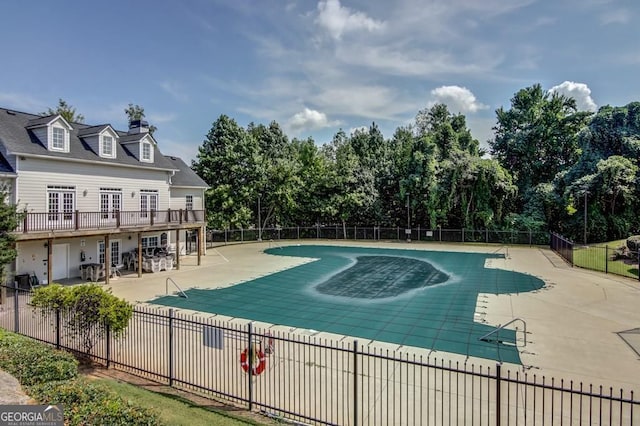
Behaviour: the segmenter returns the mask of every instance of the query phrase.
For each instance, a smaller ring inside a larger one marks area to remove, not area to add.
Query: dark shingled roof
[[[166,159],[172,163],[175,168],[179,170],[172,178],[171,183],[172,186],[181,187],[191,187],[208,188],[208,185],[180,158],[173,156],[165,156]]]
[[[78,130],[78,137],[82,138],[83,137],[90,135],[94,135],[99,133],[111,125],[107,124],[102,124],[104,125],[99,125],[87,127]]]
[[[47,150],[46,141],[39,141],[33,132],[26,127],[30,126],[49,123],[54,116],[44,117],[15,111],[0,107],[0,144],[4,145],[8,154],[39,155],[57,159],[76,159],[101,163],[146,168],[168,170],[176,170],[173,164],[162,155],[156,146],[154,146],[154,163],[140,162],[129,149],[125,148],[122,144],[118,144],[115,159],[99,157],[78,135],[97,127],[78,123],[71,123],[72,128],[70,136],[70,149],[68,153],[51,151]],[[146,134],[139,134],[126,137],[125,140],[139,139]],[[117,132],[121,135],[126,135],[126,132]]]

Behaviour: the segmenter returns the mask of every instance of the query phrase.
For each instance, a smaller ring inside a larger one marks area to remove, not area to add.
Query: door
[[[54,244],[52,254],[52,273],[51,282],[59,279],[64,279],[69,277],[69,244]]]

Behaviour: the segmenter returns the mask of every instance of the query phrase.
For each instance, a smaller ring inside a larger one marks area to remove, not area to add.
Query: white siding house
[[[204,249],[204,192],[207,186],[181,159],[161,155],[145,121],[134,121],[127,132],[118,131],[109,125],[90,126],[78,123],[69,123],[58,115],[44,117],[0,108],[0,180],[10,187],[10,202],[17,205],[24,218],[16,230],[18,259],[7,268],[13,276],[35,276],[40,284],[82,276],[86,267],[102,267],[104,279],[108,282],[111,264],[121,267],[124,262],[135,258],[136,271],[141,275],[145,266],[144,255],[163,256],[162,265],[169,269],[175,265],[179,267],[180,255],[195,251],[199,261]],[[12,281],[14,277],[8,276],[4,281]],[[171,266],[164,262],[172,258]]]

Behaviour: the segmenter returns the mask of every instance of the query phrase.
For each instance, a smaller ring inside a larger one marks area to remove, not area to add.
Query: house
[[[165,256],[162,267],[166,269],[180,266],[180,257],[191,252],[197,253],[199,265],[204,249],[205,222],[204,195],[207,185],[179,158],[162,155],[146,121],[132,121],[127,132],[117,130],[108,124],[90,126],[79,123],[69,123],[60,115],[41,116],[0,108],[0,180],[9,186],[9,202],[16,204],[24,216],[15,232],[18,255],[14,265],[8,265],[10,282],[14,276],[36,276],[40,284],[81,276],[88,270],[98,273],[108,282],[112,272],[111,265],[133,265],[139,276],[151,263],[150,256]]]

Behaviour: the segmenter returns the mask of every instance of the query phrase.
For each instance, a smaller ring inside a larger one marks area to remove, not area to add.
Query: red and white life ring
[[[255,355],[254,359],[258,361],[257,365],[249,365],[254,363],[250,358],[252,358],[249,353],[249,349],[245,348],[242,352],[240,356],[240,360],[242,368],[245,372],[249,372],[250,367],[252,375],[259,375],[265,370],[266,366],[266,360],[265,355],[263,351],[259,349],[255,350]]]

